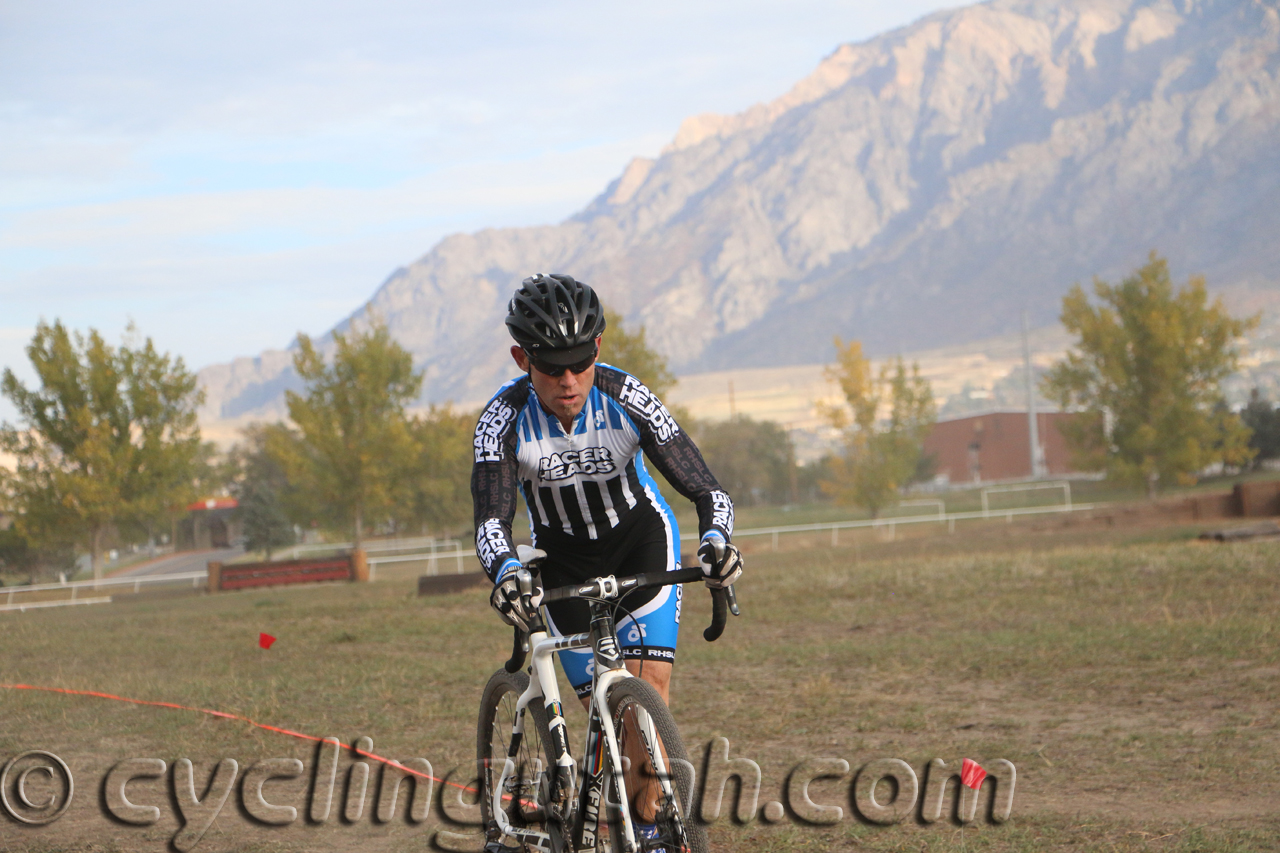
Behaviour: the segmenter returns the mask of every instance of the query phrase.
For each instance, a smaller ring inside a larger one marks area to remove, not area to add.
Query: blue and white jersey
[[[675,520],[643,461],[645,456],[674,487],[697,505],[701,534],[715,529],[728,540],[733,530],[733,503],[708,469],[698,449],[656,396],[633,376],[606,364],[596,363],[594,384],[582,409],[567,434],[557,418],[543,409],[526,375],[507,383],[482,411],[474,436],[475,461],[472,478],[478,557],[494,582],[516,561],[511,532],[518,487],[526,499],[535,544],[596,540],[607,536],[631,512],[642,506],[654,509],[665,518]]]

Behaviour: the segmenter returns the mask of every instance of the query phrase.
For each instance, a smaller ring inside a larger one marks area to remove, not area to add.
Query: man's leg
[[[671,663],[656,661],[642,661],[634,659],[630,659],[624,662],[631,675],[640,677],[656,689],[665,703],[669,702],[669,688],[671,675],[673,667]],[[590,695],[579,698],[585,710],[590,710]]]
[[[622,745],[626,768],[625,783],[632,805],[633,818],[643,823],[654,823],[658,799],[661,791],[656,774],[649,761],[639,732],[634,729],[633,721],[629,717],[619,735]],[[673,667],[671,663],[663,661],[643,661],[631,659],[624,663],[631,674],[648,682],[661,696],[664,702],[668,702],[670,681]],[[665,744],[661,744],[664,762],[670,770]],[[581,699],[584,708],[590,710],[590,696]]]
[[[625,664],[629,672],[634,676],[640,677],[655,688],[665,703],[669,704],[669,688],[673,664],[663,661],[643,661],[636,659],[627,659]]]
[[[642,823],[654,823],[661,791],[657,774],[649,760],[642,737],[634,727],[634,721],[628,717],[619,736],[622,741],[623,755],[627,760],[626,784],[632,807],[633,818]],[[664,703],[668,702],[672,664],[667,662],[628,660],[625,665],[632,674],[641,678],[653,686],[662,698]],[[671,770],[665,744],[660,741],[664,766]]]

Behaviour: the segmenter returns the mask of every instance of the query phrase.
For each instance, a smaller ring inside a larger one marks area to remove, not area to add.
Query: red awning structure
[[[188,505],[185,509],[192,511],[224,509],[230,509],[238,507],[238,502],[235,498],[229,497],[211,497],[201,499]]]

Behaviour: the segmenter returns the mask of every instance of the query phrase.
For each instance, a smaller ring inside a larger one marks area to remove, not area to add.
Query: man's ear
[[[528,372],[529,367],[529,363],[527,355],[523,349],[517,345],[512,345],[510,349],[511,354],[514,360],[522,372]]]

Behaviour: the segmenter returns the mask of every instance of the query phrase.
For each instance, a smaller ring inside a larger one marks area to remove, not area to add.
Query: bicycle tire
[[[524,672],[509,673],[499,669],[489,680],[482,697],[477,732],[477,753],[482,825],[485,834],[486,850],[503,851],[529,851],[535,848],[502,836],[492,812],[493,789],[500,778],[508,753],[514,720],[516,701],[529,686],[529,676]],[[512,795],[506,813],[511,826],[540,830],[551,835],[553,852],[558,853],[565,849],[562,829],[556,820],[547,820],[546,802],[549,784],[546,771],[551,766],[550,741],[545,708],[536,701],[527,706],[523,737],[518,754],[516,773],[507,785],[507,793]]]
[[[619,681],[608,693],[608,708],[624,755],[638,750],[651,762],[655,750],[665,747],[667,764],[678,803],[665,802],[659,796],[659,811],[653,818],[659,829],[659,841],[650,846],[661,847],[670,853],[687,850],[691,853],[707,853],[708,844],[705,827],[693,816],[694,773],[677,727],[665,703],[655,689],[646,681],[634,677]],[[632,745],[627,744],[628,733],[643,730],[646,716],[659,743],[650,743],[642,736]],[[627,792],[632,800],[644,796],[646,792]],[[638,817],[633,809],[633,821]]]

